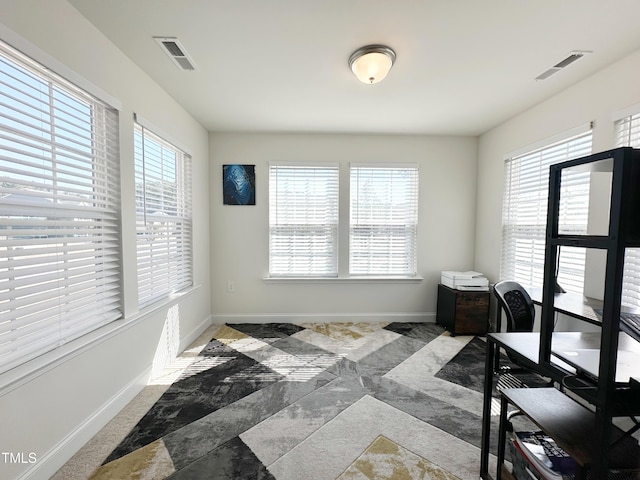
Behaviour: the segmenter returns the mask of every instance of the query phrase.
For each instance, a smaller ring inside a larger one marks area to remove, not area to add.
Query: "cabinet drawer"
[[[489,297],[488,293],[482,292],[467,292],[463,293],[458,293],[456,296],[456,306],[462,306],[471,305],[475,307],[488,307],[489,303]]]

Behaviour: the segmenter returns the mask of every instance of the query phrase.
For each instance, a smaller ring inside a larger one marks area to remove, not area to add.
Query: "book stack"
[[[577,463],[549,437],[541,431],[514,432],[513,444],[515,452],[514,461],[514,475],[520,480],[528,480],[533,477],[542,480],[571,480],[575,478],[578,468]]]

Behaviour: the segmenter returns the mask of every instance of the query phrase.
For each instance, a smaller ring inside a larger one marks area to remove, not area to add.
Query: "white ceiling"
[[[209,131],[278,131],[478,135],[640,48],[640,0],[194,0],[69,0],[79,11],[172,96]],[[372,42],[385,44],[397,51],[396,63],[385,81],[374,85],[361,84],[346,65],[351,52]],[[195,72],[180,71],[154,40],[153,36],[176,36],[199,68]],[[533,79],[577,49],[594,52],[542,82]]]

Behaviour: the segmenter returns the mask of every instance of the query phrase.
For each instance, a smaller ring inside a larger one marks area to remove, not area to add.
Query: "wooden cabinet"
[[[463,291],[450,288],[442,284],[438,284],[437,309],[437,315],[436,319],[437,323],[445,328],[453,335],[482,335],[487,334],[489,313],[489,292],[475,291]]]

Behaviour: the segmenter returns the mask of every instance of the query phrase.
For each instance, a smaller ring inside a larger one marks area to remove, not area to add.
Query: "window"
[[[191,165],[189,156],[140,125],[135,123],[134,147],[136,198],[138,288],[138,303],[140,308],[166,297],[193,284],[192,277],[192,229],[191,206]]]
[[[631,248],[626,250],[623,284],[622,299],[622,304],[627,306],[640,307],[640,248]],[[623,118],[616,122],[616,147],[629,146],[636,148],[640,148],[640,112]]]
[[[5,371],[58,347],[121,317],[121,277],[119,200],[118,115],[116,111],[8,46],[0,43],[0,220],[0,371]]]
[[[510,159],[505,163],[505,185],[503,203],[503,228],[501,270],[501,278],[514,280],[528,287],[541,287],[543,278],[549,173],[549,165],[590,154],[592,135],[590,131],[568,139]],[[570,219],[561,219],[564,225],[571,225],[573,234],[586,234],[588,217],[589,185],[588,173],[578,173],[563,183],[561,194],[563,204],[561,211],[570,213]],[[582,294],[583,288],[586,250],[570,247],[561,247],[558,282],[565,290]]]
[[[352,165],[350,173],[350,190],[351,196],[350,219],[350,255],[349,270],[351,275],[416,275],[417,268],[418,167],[411,166]]]
[[[630,115],[617,121],[615,126],[616,134],[616,147],[629,146],[636,148],[640,148],[640,113],[635,113],[637,114]]]
[[[269,268],[270,276],[308,276],[331,277],[337,276],[338,189],[338,165],[315,165],[311,164],[299,165],[273,164],[269,170],[269,249],[270,253]]]

